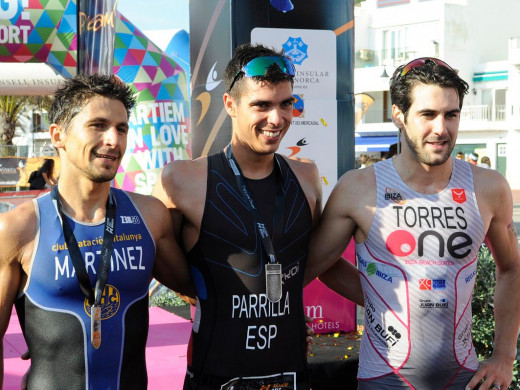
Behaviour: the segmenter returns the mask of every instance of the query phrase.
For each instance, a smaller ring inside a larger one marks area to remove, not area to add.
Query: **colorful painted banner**
[[[65,77],[70,77],[76,74],[76,62],[77,49],[76,32],[77,28],[76,13],[76,2],[64,0],[42,0],[38,1],[21,0],[2,2],[0,9],[0,62],[41,62],[49,64],[52,68]]]
[[[170,161],[191,158],[189,97],[186,71],[148,39],[145,35],[123,16],[119,14],[119,20],[116,26],[116,36],[114,58],[114,71],[124,82],[131,83],[137,95],[138,103],[130,118],[130,128],[127,145],[127,150],[115,180],[115,187],[146,194],[150,193],[163,166]]]
[[[121,14],[115,15],[115,36],[112,72],[131,85],[136,94],[138,103],[131,116],[127,150],[113,186],[149,195],[161,169],[167,162],[177,159],[187,159],[191,157],[188,83],[186,73],[175,61],[162,51]],[[0,9],[0,62],[45,62],[65,78],[76,75],[78,49],[77,18],[76,0],[20,0],[2,2]],[[86,25],[111,24],[115,9],[105,7],[106,12],[98,12],[98,18],[83,21]]]

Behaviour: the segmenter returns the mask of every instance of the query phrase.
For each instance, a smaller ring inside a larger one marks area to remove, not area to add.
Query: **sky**
[[[142,31],[169,29],[184,29],[189,32],[189,10],[188,6],[189,0],[119,0],[117,5],[118,11],[128,19]]]

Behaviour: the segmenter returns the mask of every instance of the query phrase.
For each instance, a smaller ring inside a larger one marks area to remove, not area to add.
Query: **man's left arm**
[[[517,339],[520,326],[520,280],[520,255],[515,228],[512,217],[513,209],[511,191],[506,181],[501,175],[487,185],[495,190],[492,198],[486,196],[483,206],[492,215],[485,241],[492,253],[496,264],[496,283],[494,299],[495,334],[493,354],[489,359],[481,363],[479,369],[467,387],[467,389],[473,389],[483,377],[485,381],[480,387],[487,389],[494,385],[498,385],[503,389],[507,388],[512,381],[513,373],[513,367],[516,356]]]

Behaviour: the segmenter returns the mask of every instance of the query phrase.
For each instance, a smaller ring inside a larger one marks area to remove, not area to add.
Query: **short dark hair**
[[[53,102],[48,114],[49,122],[61,125],[66,130],[72,120],[91,99],[97,96],[100,96],[121,101],[125,108],[129,117],[131,110],[135,105],[136,100],[131,88],[117,77],[113,75],[102,75],[98,74],[88,75],[80,74],[72,78],[67,79],[63,85],[55,91]]]
[[[243,83],[244,75],[240,72],[243,67],[253,59],[258,57],[279,56],[289,58],[284,55],[283,50],[279,51],[265,46],[261,44],[255,44],[247,43],[236,48],[233,56],[227,65],[224,74],[224,79],[226,91],[228,91],[233,98],[237,99],[241,96],[243,88]],[[274,84],[284,81],[290,81],[293,86],[293,77],[286,74],[277,66],[273,66],[262,76],[255,76],[251,78],[256,81],[265,81]],[[235,80],[231,92],[229,89],[234,79]]]
[[[414,87],[419,84],[435,85],[444,88],[453,88],[457,91],[459,99],[459,108],[462,108],[464,95],[468,93],[469,88],[468,83],[458,76],[458,71],[438,64],[428,59],[423,65],[413,68],[403,76],[400,76],[402,70],[407,64],[399,66],[395,71],[390,81],[390,90],[392,103],[399,107],[403,113],[406,121],[408,110],[412,104],[412,92]]]

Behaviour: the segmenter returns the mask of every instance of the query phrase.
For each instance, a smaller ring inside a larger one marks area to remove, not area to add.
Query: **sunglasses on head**
[[[401,69],[400,73],[395,76],[393,83],[395,83],[399,78],[403,77],[410,71],[415,68],[420,67],[424,65],[429,62],[433,62],[437,65],[444,67],[450,70],[454,70],[448,64],[441,60],[436,58],[430,57],[424,57],[418,58],[413,60],[408,63]]]
[[[264,76],[270,67],[276,64],[280,70],[285,74],[289,76],[295,76],[295,69],[292,61],[285,57],[279,56],[266,56],[264,57],[257,57],[250,61],[245,65],[236,73],[230,86],[227,92],[230,92],[240,73],[244,73],[244,76],[248,78],[258,76]]]

